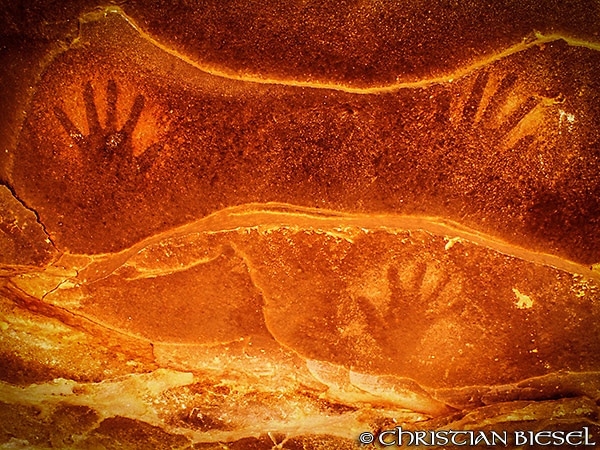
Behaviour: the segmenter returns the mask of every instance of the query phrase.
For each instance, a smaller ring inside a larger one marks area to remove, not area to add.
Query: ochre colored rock
[[[377,435],[401,425],[408,432],[455,430],[486,432],[586,431],[597,443],[600,393],[600,185],[598,9],[592,2],[467,4],[459,6],[362,2],[227,2],[132,3],[98,8],[84,0],[60,8],[29,5],[25,14],[4,6],[0,84],[6,92],[0,122],[0,384],[0,446],[42,448],[111,448],[352,449],[363,431]]]

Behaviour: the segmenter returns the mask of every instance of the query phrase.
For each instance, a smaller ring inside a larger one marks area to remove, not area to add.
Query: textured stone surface
[[[408,430],[588,430],[599,443],[600,356],[600,187],[598,7],[590,2],[411,4],[300,2],[202,2],[130,2],[101,8],[82,0],[59,8],[43,4],[1,7],[0,104],[0,276],[0,445],[9,448],[356,449],[360,432],[376,433],[401,425]]]
[[[597,50],[542,38],[514,47],[515,54],[490,60],[484,67],[468,67],[441,80],[427,79],[416,85],[391,85],[382,91],[362,90],[347,92],[343,86],[320,84],[304,87],[293,81],[258,83],[215,76],[163,50],[135,30],[118,13],[112,13],[82,25],[82,36],[73,48],[56,56],[41,78],[12,161],[10,179],[17,194],[38,213],[58,247],[82,254],[121,250],[146,237],[226,207],[251,202],[279,202],[351,212],[409,214],[443,217],[522,246],[591,265],[600,261],[598,235],[598,153]]]
[[[21,204],[5,186],[0,186],[0,262],[4,271],[19,270],[18,266],[43,266],[48,263],[55,252],[54,246],[42,226],[37,220],[36,214]]]

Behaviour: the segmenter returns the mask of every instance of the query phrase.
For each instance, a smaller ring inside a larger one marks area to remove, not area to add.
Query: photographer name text
[[[383,447],[420,446],[438,446],[442,445],[465,446],[474,446],[478,445],[493,446],[526,445],[549,446],[595,446],[588,428],[583,426],[581,430],[569,431],[554,430],[528,431],[499,431],[447,430],[404,430],[400,426],[375,434],[368,432],[360,433],[359,442],[364,445],[375,443]]]

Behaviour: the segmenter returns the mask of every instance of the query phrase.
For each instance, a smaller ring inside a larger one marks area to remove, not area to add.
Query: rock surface
[[[401,425],[407,430],[586,430],[600,443],[600,275],[599,68],[597,10],[585,2],[538,6],[524,2],[485,9],[470,2],[458,8],[412,4],[403,9],[371,2],[332,7],[329,3],[244,6],[234,2],[224,11],[207,1],[204,8],[140,3],[94,9],[82,1],[61,10],[31,8],[27,20],[5,8],[5,59],[27,77],[4,76],[6,114],[0,123],[5,151],[0,158],[0,445],[9,448],[159,448],[302,449],[357,448],[360,432],[378,433]],[[460,30],[448,36],[441,23]]]

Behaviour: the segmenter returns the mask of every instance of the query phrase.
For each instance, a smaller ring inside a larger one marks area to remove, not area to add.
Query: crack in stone
[[[539,265],[558,269],[574,275],[581,275],[596,282],[600,281],[600,274],[597,269],[554,255],[525,248],[441,217],[397,214],[355,214],[332,210],[319,209],[281,203],[251,203],[222,209],[210,215],[184,225],[151,236],[118,253],[106,255],[114,262],[105,268],[91,264],[87,270],[81,270],[80,278],[90,282],[100,280],[108,276],[145,248],[153,246],[167,239],[175,239],[195,233],[214,234],[253,229],[271,230],[292,227],[299,229],[319,229],[328,234],[336,234],[345,239],[352,239],[352,232],[360,230],[380,230],[392,234],[405,230],[420,230],[439,236],[446,236],[449,240],[458,238],[470,243],[493,250],[509,257],[513,257]],[[164,274],[173,272],[165,270]]]
[[[52,238],[45,225],[42,221],[40,217],[38,212],[27,204],[17,193],[15,189],[8,183],[0,180],[0,186],[4,186],[10,191],[13,198],[17,201],[28,211],[32,213],[35,217],[37,222],[41,227],[48,243],[58,252],[60,252],[56,244]],[[52,258],[56,260],[56,257]]]
[[[234,242],[229,241],[229,244],[233,250],[235,255],[242,260],[248,271],[248,275],[252,284],[261,296],[262,302],[262,311],[261,311],[264,322],[265,329],[267,330],[272,339],[280,345],[297,354],[294,349],[290,348],[276,338],[268,324],[265,313],[267,295],[265,290],[256,279],[255,275],[256,271],[252,266],[250,259],[244,252],[240,250]]]
[[[242,75],[230,70],[211,67],[166,45],[146,31],[130,16],[120,6],[99,7],[92,11],[82,14],[79,18],[79,34],[71,43],[70,48],[77,48],[85,32],[82,27],[87,24],[105,20],[109,14],[115,14],[123,20],[137,33],[144,39],[159,49],[208,74],[222,78],[260,84],[293,86],[342,91],[357,94],[368,94],[390,92],[406,88],[419,88],[452,81],[476,71],[494,62],[536,46],[540,46],[558,41],[564,41],[570,46],[587,48],[594,51],[600,51],[600,43],[571,37],[558,33],[546,34],[536,31],[525,37],[521,41],[471,64],[458,69],[454,72],[440,77],[424,78],[417,81],[400,82],[384,85],[378,85],[366,87],[356,87],[351,85],[318,80],[314,81],[307,81],[271,78],[267,75],[259,73],[246,74]]]

